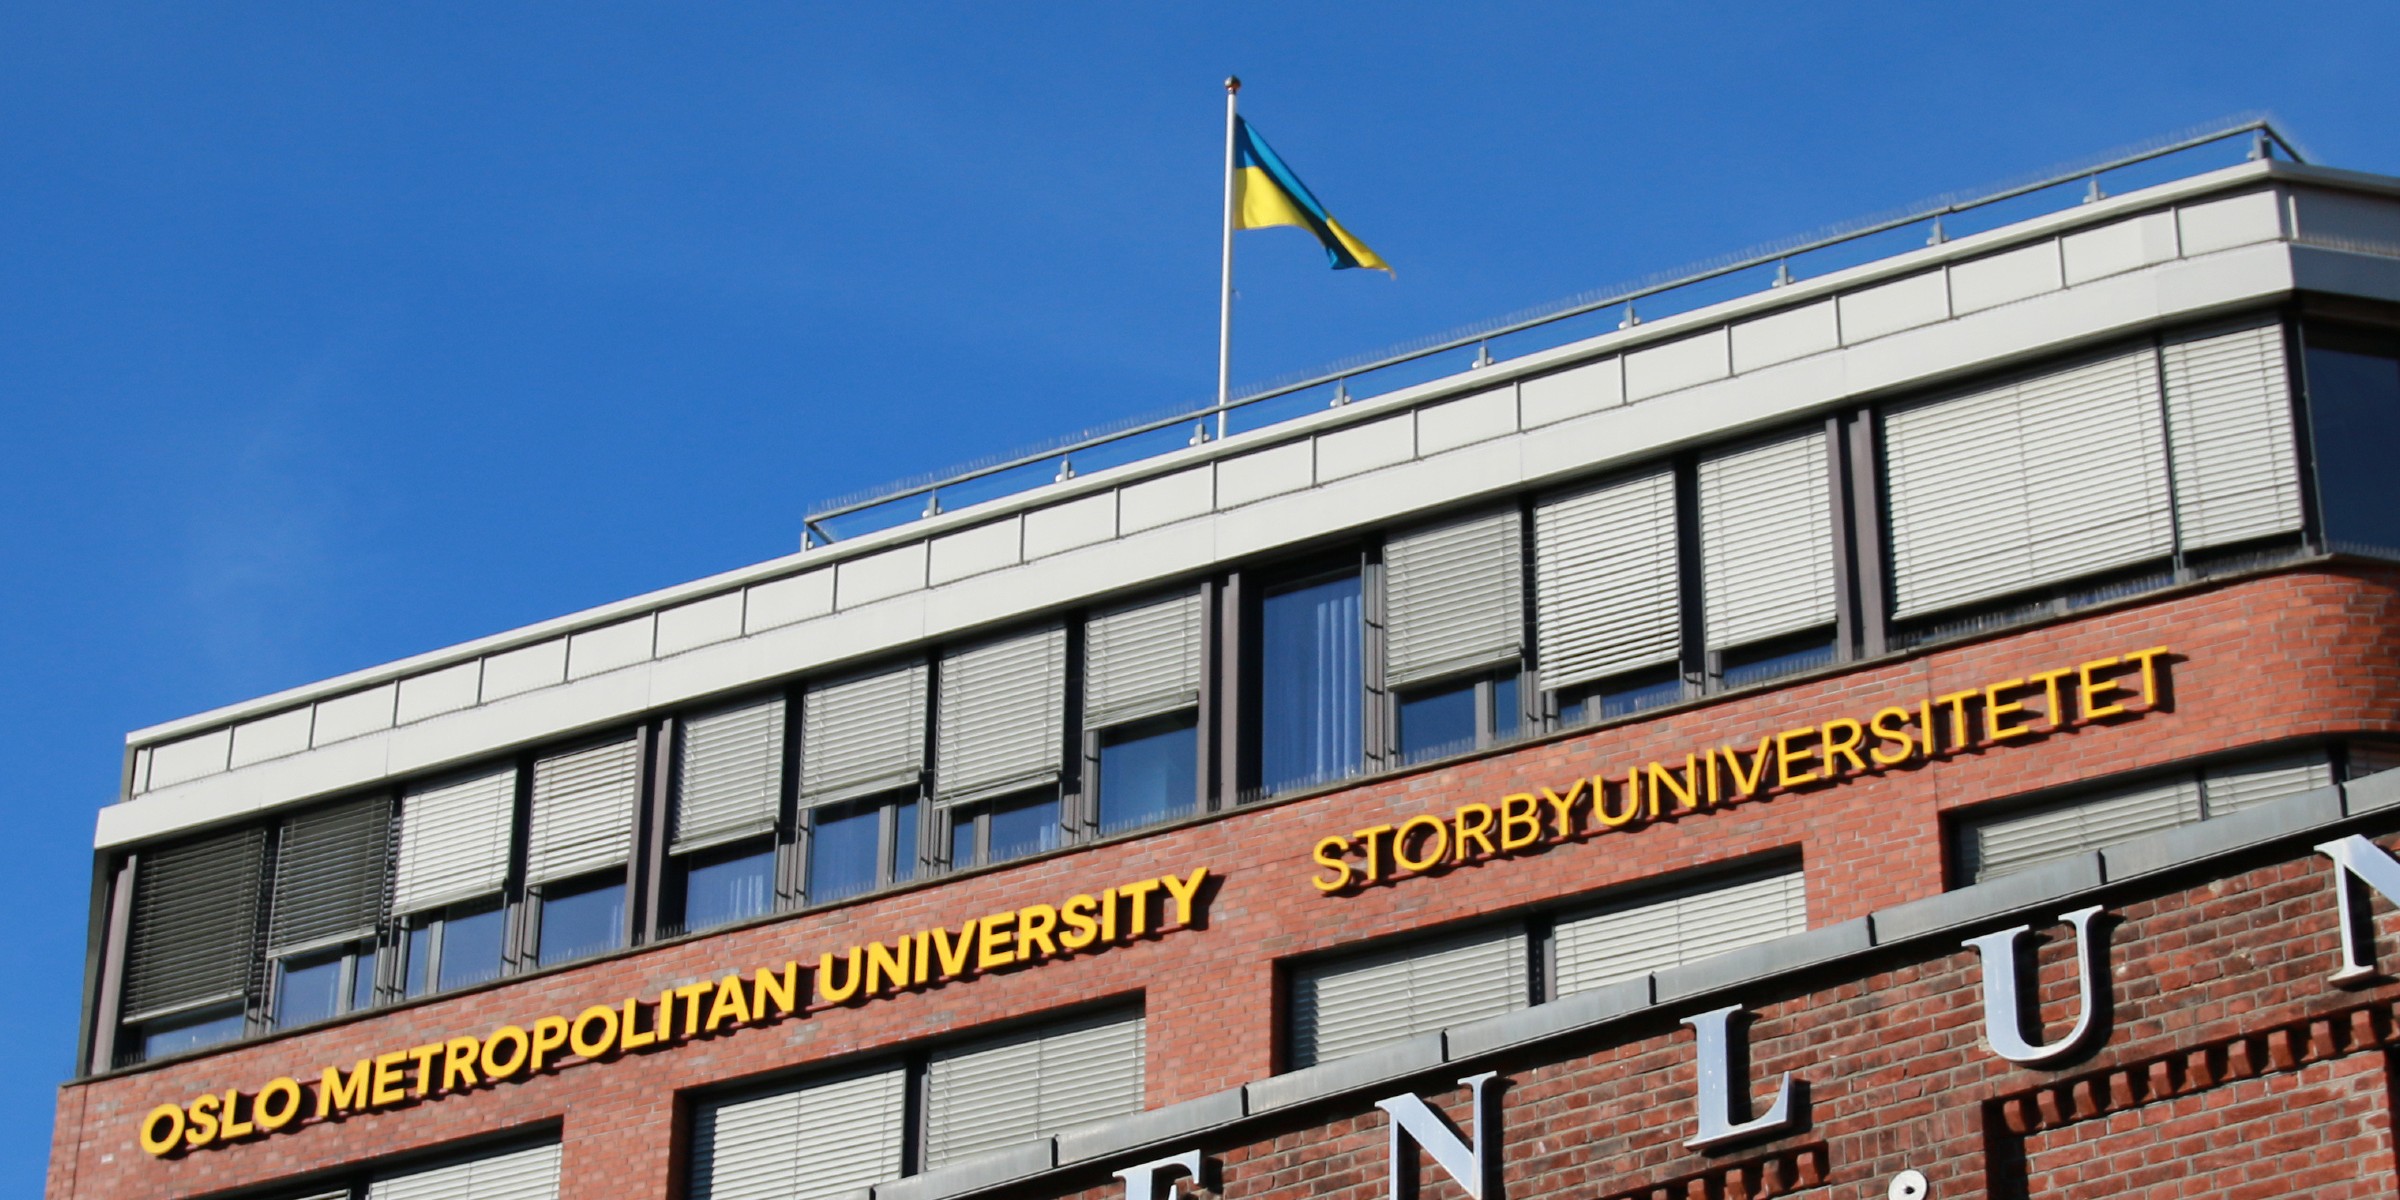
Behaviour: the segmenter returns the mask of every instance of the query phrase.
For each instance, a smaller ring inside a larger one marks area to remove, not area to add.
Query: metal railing
[[[2246,137],[2249,160],[2271,158],[2278,152],[2294,163],[2307,161],[2265,116],[2252,116],[2170,134],[1970,195],[1951,193],[1898,212],[1869,217],[1547,305],[1256,386],[1236,399],[1134,418],[951,469],[919,476],[831,500],[806,512],[802,547],[837,540],[826,523],[882,512],[882,528],[941,512],[944,494],[967,491],[975,502],[1074,477],[1077,457],[1107,459],[1112,448],[1126,462],[1177,449],[1172,431],[1192,427],[1182,445],[1204,444],[1230,414],[1326,388],[1333,408],[1352,402],[1354,386],[1365,376],[1389,374],[1473,347],[1473,368],[1492,365],[1495,340],[1558,328],[1581,317],[1622,309],[1619,330],[1640,324],[1639,305],[1748,272],[1775,269],[1765,288],[1794,283],[1793,260],[1923,224],[1928,245],[1949,240],[1951,219],[2047,191],[2084,184],[2078,204],[2104,199],[2103,175]],[[1578,330],[1549,344],[1563,344],[1591,334]],[[1713,295],[1692,306],[1725,299]],[[1009,475],[1024,476],[1010,487]]]

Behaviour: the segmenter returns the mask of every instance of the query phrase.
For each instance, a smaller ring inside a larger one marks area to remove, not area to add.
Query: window
[[[2334,547],[2400,556],[2400,514],[2390,502],[2388,480],[2389,465],[2400,460],[2400,338],[2313,324],[2306,332],[2306,371],[2313,452],[2316,460],[2318,494],[2327,538]]]
[[[899,792],[812,809],[807,840],[806,893],[810,904],[829,903],[915,878],[921,856],[918,829],[919,802],[914,792]]]
[[[2334,782],[2330,751],[2316,748],[2150,777],[2031,807],[2005,807],[1998,813],[1969,813],[1958,829],[1959,866],[1966,882],[1977,883],[2025,870],[2046,861],[2228,813]]]
[[[776,697],[703,712],[680,720],[676,724],[673,791],[662,929],[670,934],[705,929],[762,915],[776,904],[776,850],[785,764],[785,700]]]
[[[1524,719],[1520,708],[1518,675],[1513,671],[1441,683],[1398,693],[1396,707],[1396,741],[1400,761],[1407,764],[1488,745],[1518,734]]]
[[[1140,1014],[1120,1009],[1024,1026],[901,1059],[847,1066],[810,1077],[701,1099],[694,1111],[687,1194],[695,1200],[745,1200],[756,1197],[832,1200],[896,1178],[1074,1125],[1140,1111],[1145,1093],[1145,1025]],[[910,1101],[912,1090],[922,1099],[921,1113]]]
[[[1514,506],[1413,530],[1390,539],[1385,546],[1386,685],[1395,694],[1394,741],[1401,762],[1411,762],[1484,745],[1515,733],[1521,722],[1516,683],[1524,650],[1522,514]]]
[[[561,1149],[554,1143],[510,1152],[481,1154],[476,1157],[407,1170],[380,1172],[367,1181],[363,1189],[364,1200],[556,1200]],[[332,1196],[352,1196],[361,1192],[342,1190]]]
[[[256,933],[268,830],[256,826],[139,852],[135,861],[131,919],[124,959],[121,1009],[128,1035],[118,1042],[120,1062],[135,1062],[240,1037],[247,1028],[250,971],[256,958]]]
[[[1084,720],[1091,746],[1087,789],[1094,801],[1093,821],[1104,835],[1180,817],[1198,809],[1200,780],[1199,706],[1201,698],[1204,591],[1196,589],[1163,599],[1153,599],[1096,613],[1085,623]]]
[[[389,797],[379,796],[314,810],[285,820],[280,830],[266,952],[272,964],[270,1023],[282,1029],[370,1006],[375,999],[377,951],[392,829],[392,806]]]
[[[413,996],[496,978],[503,970],[506,920],[503,891],[508,879],[517,777],[513,766],[428,783],[409,789],[402,797],[393,907],[403,926],[403,992]]]
[[[1568,722],[1598,720],[1681,698],[1682,604],[1674,471],[1661,470],[1544,499],[1534,507],[1536,636],[1541,688],[1558,693],[1562,719]]]
[[[1361,579],[1356,571],[1270,589],[1261,598],[1257,689],[1259,786],[1269,796],[1355,775],[1363,766],[1363,691]]]
[[[1803,874],[1796,863],[1720,874],[1703,880],[1651,887],[1550,918],[1539,917],[1301,962],[1290,973],[1287,1059],[1295,1070],[1423,1034],[1518,1009],[1537,999],[1536,962],[1551,961],[1537,998],[1547,1001],[1807,929]]]
[[[1065,707],[1066,638],[1063,626],[1053,626],[949,651],[941,658],[935,794],[949,831],[949,864],[955,868],[1006,861],[1054,848],[1062,843],[1060,800],[1066,754],[1064,727]]]
[[[536,901],[534,963],[548,965],[601,953],[627,944],[628,928],[625,903],[640,789],[641,763],[638,738],[628,733],[588,747],[539,758],[533,763],[526,882]]]
[[[1827,433],[1821,426],[1763,444],[1702,459],[1697,470],[1703,633],[1711,658],[1711,672],[1726,686],[1740,686],[1829,663],[1833,660],[1836,610],[1832,491]]]

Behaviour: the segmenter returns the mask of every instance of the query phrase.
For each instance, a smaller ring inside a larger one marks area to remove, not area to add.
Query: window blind
[[[930,1168],[987,1150],[1015,1144],[1057,1129],[1142,1110],[1145,1073],[1145,1029],[1142,1017],[1108,1014],[1015,1032],[934,1054],[928,1062],[925,1164]]]
[[[1202,595],[1197,589],[1161,600],[1152,600],[1095,614],[1087,622],[1085,632],[1085,727],[1098,729],[1177,711],[1198,704],[1202,673]]]
[[[256,948],[258,909],[267,843],[266,828],[255,826],[139,852],[124,967],[122,1010],[127,1021],[242,998],[246,992]]]
[[[600,870],[623,866],[629,859],[640,788],[638,740],[631,734],[588,747],[535,760],[533,768],[531,814],[527,859],[527,882],[537,886]]]
[[[677,723],[672,849],[680,854],[771,831],[778,817],[785,734],[785,701],[777,697],[694,715]]]
[[[920,662],[812,687],[803,697],[801,797],[808,804],[826,804],[898,788],[917,786],[923,769],[926,704],[926,666]]]
[[[2299,530],[2302,519],[2300,484],[2282,325],[2272,318],[2176,336],[2165,341],[2163,355],[2180,533],[2185,548],[2203,548]]]
[[[401,832],[395,886],[394,911],[413,913],[498,892],[506,881],[513,817],[516,771],[511,767],[412,788],[403,796],[400,818]]]
[[[1678,563],[1673,475],[1663,471],[1542,501],[1534,510],[1537,636],[1542,688],[1555,689],[1677,659],[1680,630]]]
[[[1966,846],[1971,878],[1977,882],[2010,874],[2052,859],[2198,820],[2203,816],[2201,789],[2197,779],[2184,776],[2118,789],[2070,803],[1979,821],[1967,829]]]
[[[702,1104],[695,1115],[689,1189],[690,1200],[831,1200],[901,1175],[907,1076],[897,1066],[775,1091],[767,1094]]]
[[[937,795],[946,802],[967,801],[1057,780],[1063,756],[1065,630],[1052,627],[947,653],[941,661],[936,770]]]
[[[1702,461],[1698,472],[1705,635],[1711,648],[1734,647],[1829,625],[1835,620],[1834,561],[1826,434],[1818,431]]]
[[[1592,913],[1559,921],[1555,927],[1556,995],[1570,994],[1807,930],[1804,873],[1796,867],[1720,880],[1627,900]]]
[[[2144,345],[1960,396],[1886,414],[1883,424],[1896,615],[1918,615],[2167,555],[2173,539],[2154,353]]]
[[[278,957],[300,950],[372,937],[380,922],[389,871],[392,805],[388,797],[378,796],[304,812],[285,821],[277,856],[268,941],[269,955]]]
[[[2202,773],[2201,782],[2205,814],[2213,818],[2286,796],[2331,784],[2334,780],[2329,753],[2318,749],[2211,768]]]
[[[555,1143],[518,1151],[459,1161],[422,1169],[378,1176],[369,1183],[367,1200],[556,1200],[561,1149]]]
[[[1387,685],[1397,688],[1470,669],[1514,663],[1523,653],[1522,518],[1514,507],[1446,522],[1393,537],[1385,545]]]
[[[1527,937],[1521,928],[1514,926],[1481,930],[1310,965],[1294,972],[1291,982],[1291,1048],[1295,1067],[1307,1067],[1465,1021],[1523,1008],[1529,1001],[1530,982]]]

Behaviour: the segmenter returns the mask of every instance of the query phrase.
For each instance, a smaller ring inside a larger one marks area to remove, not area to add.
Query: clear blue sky
[[[17,1049],[0,1091],[0,1188],[37,1187],[77,1013],[93,811],[113,797],[126,730],[789,552],[810,502],[1122,415],[1204,399],[1213,387],[1222,75],[1245,76],[1244,110],[1347,225],[1399,267],[1398,278],[1333,271],[1298,231],[1244,234],[1238,379],[1260,379],[1953,189],[1968,188],[2242,109],[2269,109],[2319,162],[2400,174],[2400,6],[2048,4],[1861,7],[1657,4],[1334,6],[1253,4],[970,6],[12,5],[0,19],[0,548],[10,569],[0,639],[2,803],[19,851],[0,883],[9,922],[0,1015]]]

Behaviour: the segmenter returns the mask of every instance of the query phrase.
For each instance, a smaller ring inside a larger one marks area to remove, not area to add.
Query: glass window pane
[[[504,917],[501,909],[495,906],[480,912],[452,915],[444,920],[437,988],[446,991],[496,978],[501,971]]]
[[[753,841],[684,856],[684,896],[681,929],[687,932],[741,920],[768,912],[773,888],[774,851],[771,841]]]
[[[914,799],[896,805],[894,823],[895,829],[891,854],[891,878],[895,883],[907,881],[915,877],[918,858],[918,804]]]
[[[815,812],[809,849],[808,900],[814,904],[827,903],[870,890],[876,885],[876,868],[881,820],[879,807],[867,806],[849,809],[821,809]]]
[[[996,801],[990,814],[989,862],[1001,862],[1054,848],[1060,843],[1056,794],[1046,792],[1027,798]]]
[[[2400,507],[2389,500],[2387,478],[2391,463],[2400,460],[2400,360],[2360,348],[2334,348],[2320,343],[2340,337],[2311,330],[2306,362],[2313,448],[2317,462],[2324,520],[2329,538],[2338,545],[2400,554]]]
[[[1399,744],[1403,763],[1473,748],[1476,743],[1476,684],[1470,682],[1401,698],[1398,708]]]
[[[951,843],[949,865],[955,869],[976,865],[977,818],[974,810],[959,810],[951,815]]]
[[[290,958],[281,962],[275,998],[274,1023],[279,1027],[289,1027],[327,1018],[337,1014],[343,959],[338,953],[304,958]]]
[[[1493,686],[1493,723],[1494,737],[1504,739],[1514,736],[1519,732],[1522,721],[1522,707],[1519,700],[1519,676],[1513,672],[1495,678]]]
[[[409,929],[407,946],[405,996],[425,995],[429,985],[428,974],[431,960],[432,928],[430,923],[421,923]]]
[[[377,961],[377,952],[373,946],[364,946],[357,953],[351,993],[350,1009],[354,1011],[373,1006]]]
[[[597,883],[563,888],[553,885],[545,888],[542,904],[537,963],[546,964],[564,962],[612,950],[623,944],[625,931],[623,875],[614,873]]]
[[[1361,765],[1362,719],[1360,581],[1356,574],[1269,594],[1263,601],[1260,668],[1261,784],[1269,794],[1353,775]]]
[[[1097,774],[1098,814],[1101,833],[1107,834],[1169,820],[1195,811],[1197,800],[1197,714],[1185,713],[1116,727],[1101,733]]]
[[[245,1019],[238,1007],[230,1011],[213,1011],[148,1023],[141,1029],[141,1055],[144,1060],[151,1060],[175,1053],[228,1041],[240,1037],[244,1031]]]

